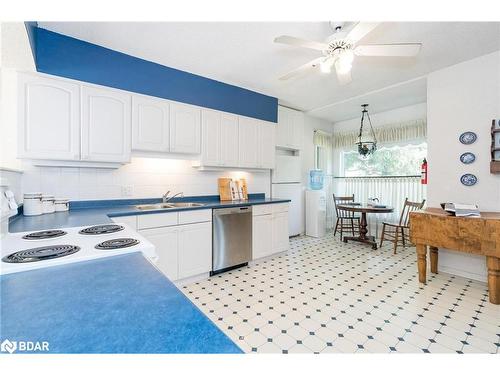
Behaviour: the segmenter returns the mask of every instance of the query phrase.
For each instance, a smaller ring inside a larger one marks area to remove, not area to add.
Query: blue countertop
[[[128,216],[133,215],[143,215],[162,212],[171,212],[187,210],[212,209],[240,206],[248,206],[253,205],[291,202],[287,199],[265,198],[265,194],[250,194],[248,201],[222,202],[219,200],[219,196],[202,196],[188,197],[173,199],[172,202],[180,202],[185,201],[203,203],[202,207],[177,208],[165,210],[154,210],[142,211],[136,208],[135,205],[157,203],[161,202],[161,199],[130,199],[97,201],[76,201],[70,203],[70,210],[66,212],[59,212],[37,216],[29,216],[18,215],[11,220],[9,224],[9,232],[20,232],[69,227],[86,226],[109,223],[112,217]]]
[[[0,276],[1,309],[0,340],[23,341],[48,341],[50,353],[239,353],[243,352],[166,278],[139,253],[134,253],[85,262],[81,262]]]

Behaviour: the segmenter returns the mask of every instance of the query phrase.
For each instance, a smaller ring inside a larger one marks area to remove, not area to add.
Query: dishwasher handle
[[[252,211],[252,206],[239,206],[235,207],[231,207],[227,208],[215,209],[213,211],[213,216],[227,215],[230,214],[240,214],[251,213]]]

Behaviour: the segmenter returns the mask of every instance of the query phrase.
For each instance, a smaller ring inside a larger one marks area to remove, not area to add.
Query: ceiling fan
[[[358,22],[349,32],[343,31],[344,27],[344,23],[330,24],[335,33],[322,42],[312,41],[285,35],[275,38],[274,42],[321,51],[322,56],[307,63],[279,78],[281,80],[286,80],[306,72],[319,66],[322,73],[330,73],[333,66],[336,72],[339,83],[343,85],[351,82],[351,70],[353,61],[355,56],[390,57],[410,57],[415,56],[419,53],[422,43],[414,43],[381,44],[359,45],[357,43],[380,24],[379,23],[371,22]]]

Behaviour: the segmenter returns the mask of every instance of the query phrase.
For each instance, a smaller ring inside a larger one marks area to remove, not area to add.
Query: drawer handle
[[[248,207],[240,207],[240,210],[248,210]]]

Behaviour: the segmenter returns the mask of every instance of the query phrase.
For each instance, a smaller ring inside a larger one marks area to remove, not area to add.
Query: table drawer
[[[205,210],[201,210],[183,211],[179,212],[179,218],[178,223],[181,224],[185,224],[203,222],[211,221],[212,219],[212,210],[210,209],[203,209]]]
[[[138,215],[137,220],[137,229],[155,228],[176,225],[178,224],[178,212],[172,212],[170,213],[160,213],[154,214]]]

